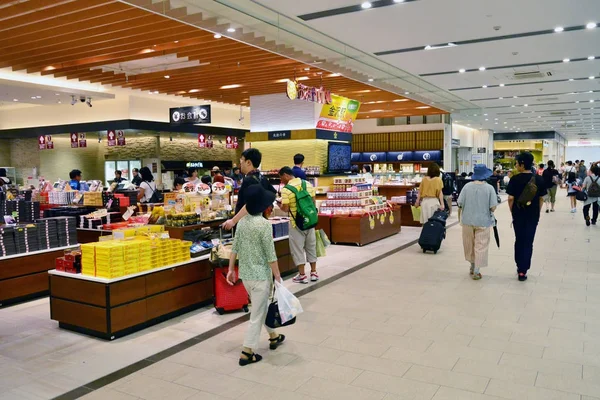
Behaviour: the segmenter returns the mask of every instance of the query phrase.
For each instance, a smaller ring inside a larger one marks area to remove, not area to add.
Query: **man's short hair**
[[[260,151],[255,148],[251,148],[244,151],[241,156],[246,160],[250,160],[254,168],[259,168],[260,165],[262,161],[262,155]]]
[[[82,176],[80,175],[82,174],[80,170],[74,169],[69,173],[70,179],[74,179],[78,176]]]
[[[299,153],[294,156],[294,164],[297,165],[302,164],[304,162],[305,158],[303,154],[302,154]]]
[[[288,166],[281,168],[279,171],[279,176],[288,175],[294,176],[293,170],[289,167]]]

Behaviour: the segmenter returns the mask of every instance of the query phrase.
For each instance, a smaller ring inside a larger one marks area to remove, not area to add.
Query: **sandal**
[[[482,277],[481,273],[477,273],[479,274],[473,274],[472,279],[474,280],[478,280],[482,279]]]
[[[241,366],[245,366],[251,364],[256,363],[262,360],[263,357],[258,354],[254,353],[249,353],[242,351],[242,354],[246,356],[247,358],[248,359],[240,358],[239,361],[239,365]]]
[[[276,350],[280,344],[281,345],[284,341],[285,339],[285,335],[280,334],[277,338],[271,339],[269,339],[270,344],[269,348],[271,349],[269,350]]]

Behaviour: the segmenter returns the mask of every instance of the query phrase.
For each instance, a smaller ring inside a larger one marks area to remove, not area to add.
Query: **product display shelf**
[[[387,212],[378,212],[372,215],[354,216],[330,216],[330,233],[329,237],[332,242],[336,244],[354,244],[362,246],[396,234],[401,232],[402,218],[400,209],[396,208]]]
[[[384,196],[388,199],[391,199],[395,197],[406,197],[408,192],[412,190],[416,187],[413,183],[410,185],[377,185],[378,192],[383,196]],[[420,227],[421,225],[419,221],[414,221],[412,215],[411,205],[406,203],[397,205],[401,207],[400,211],[402,219],[402,226]]]
[[[71,245],[51,249],[0,257],[0,307],[22,301],[47,295],[49,289],[47,271],[55,268],[55,259],[63,255],[64,250],[76,247]]]
[[[200,230],[207,227],[214,228],[219,226],[223,224],[227,219],[216,219],[218,220],[209,221],[198,224],[183,226],[181,227],[165,226],[165,230],[169,232],[170,237],[173,238],[183,240],[185,232],[191,231]]]
[[[54,270],[49,271],[51,319],[58,321],[61,328],[70,330],[109,340],[115,339],[145,328],[209,304],[213,301],[213,266],[209,260],[209,254],[183,262],[112,279],[66,273]],[[282,274],[290,274],[295,268],[291,260],[288,237],[275,239],[275,246]]]

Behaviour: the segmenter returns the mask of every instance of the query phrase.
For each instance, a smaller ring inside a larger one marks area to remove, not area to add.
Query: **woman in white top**
[[[138,197],[137,195],[138,200],[142,203],[148,203],[156,190],[156,183],[154,182],[154,178],[149,168],[147,167],[143,167],[138,171],[142,178],[142,182],[140,183]]]
[[[196,184],[200,183],[200,179],[198,177],[198,171],[194,168],[190,168],[188,172],[188,178],[186,178],[187,182],[190,182]]]

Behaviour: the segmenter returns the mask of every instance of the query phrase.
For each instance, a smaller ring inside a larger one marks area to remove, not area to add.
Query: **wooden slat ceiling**
[[[285,92],[285,83],[277,82],[287,78],[308,78],[301,82],[310,86],[324,86],[333,92],[362,102],[359,118],[368,118],[440,114],[445,112],[426,105],[341,76],[335,76],[327,71],[224,37],[215,40],[212,33],[114,0],[0,0],[0,68],[10,67],[14,70],[92,82],[101,84],[248,106],[250,96]],[[106,70],[100,67],[175,54],[179,62],[197,60],[201,65],[148,73],[126,74],[117,69]],[[169,15],[186,17],[186,9],[170,9]],[[292,49],[282,48],[290,57],[301,54]],[[242,86],[234,89],[221,89],[221,87],[234,84]]]

